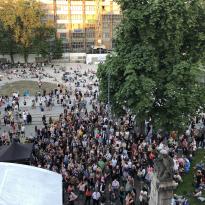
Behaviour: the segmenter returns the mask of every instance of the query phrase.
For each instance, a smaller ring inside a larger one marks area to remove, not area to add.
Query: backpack
[[[85,194],[85,196],[87,196],[91,197],[92,196],[92,192],[87,190]]]

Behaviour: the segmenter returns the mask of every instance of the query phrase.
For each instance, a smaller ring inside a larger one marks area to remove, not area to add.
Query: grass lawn
[[[177,189],[175,193],[178,195],[182,195],[187,197],[185,198],[188,198],[191,205],[196,205],[205,204],[204,202],[200,202],[200,201],[193,197],[192,198],[192,194],[195,189],[193,185],[194,179],[193,177],[195,172],[194,167],[196,164],[201,162],[202,160],[205,164],[205,150],[203,149],[201,149],[196,152],[196,153],[191,164],[191,168],[189,173],[184,175],[183,178],[183,183],[180,184]],[[203,198],[205,195],[205,191],[203,194]]]
[[[20,81],[19,81],[8,83],[0,87],[0,95],[5,95],[10,96],[15,92],[19,92],[20,96],[23,96],[23,92],[24,94],[25,90],[28,90],[31,96],[33,96],[39,91],[38,82],[34,81],[26,81],[22,80]],[[56,84],[52,83],[44,82],[42,82],[41,92],[44,88],[47,92],[49,91],[55,88],[56,88]]]

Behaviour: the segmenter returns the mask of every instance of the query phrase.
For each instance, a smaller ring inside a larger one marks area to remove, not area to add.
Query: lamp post
[[[94,46],[91,46],[92,51],[92,55],[93,53]]]
[[[98,39],[98,44],[100,49],[99,50],[99,54],[101,54],[101,50],[102,40],[100,39]]]
[[[111,113],[110,100],[110,71],[108,71],[108,92],[107,90],[108,96],[107,95],[108,101],[108,118],[110,121],[111,117]]]
[[[107,131],[107,139],[109,139],[110,131],[110,125],[111,115],[111,111],[110,107],[111,109],[110,104],[110,72],[108,69],[108,74],[107,78],[108,82],[107,87],[107,101],[108,99],[107,106],[107,114],[108,118]]]

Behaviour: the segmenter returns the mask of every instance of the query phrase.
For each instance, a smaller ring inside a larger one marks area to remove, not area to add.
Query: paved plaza
[[[75,89],[75,81],[73,82],[71,81],[67,83],[61,78],[65,72],[69,72],[71,77],[73,78],[76,76],[74,72],[76,71],[84,77],[79,79],[87,83],[80,83],[78,88],[84,92],[87,90],[83,86],[83,84],[91,83],[95,81],[96,77],[92,80],[88,79],[88,77],[82,75],[86,72],[91,71],[96,74],[97,68],[95,65],[78,64],[64,63],[59,63],[55,64],[48,65],[43,67],[43,71],[41,70],[34,72],[41,77],[41,81],[44,82],[52,83],[56,85],[61,84],[68,87],[70,89]],[[26,110],[26,111],[30,112],[31,116],[32,116],[33,120],[32,124],[26,125],[25,130],[25,135],[28,137],[33,136],[35,126],[42,127],[42,113],[38,104],[37,103],[36,108],[32,108],[32,100],[35,99],[35,96],[28,96],[26,97],[20,96],[19,104],[22,111]],[[21,68],[11,69],[4,71],[0,72],[1,79],[0,84],[0,88],[5,85],[19,81],[25,80],[28,81],[39,81],[39,78],[33,78],[33,73],[27,69]],[[58,104],[56,99],[54,103],[56,105],[51,108],[53,110],[45,109],[44,113],[47,117],[51,117],[58,120],[59,114],[63,112],[63,108],[62,105]],[[3,125],[3,115],[1,115],[1,119],[0,134],[4,131],[9,131],[9,127]],[[88,103],[90,99],[89,97],[84,99],[87,103],[86,106],[89,112],[92,110],[92,106]],[[0,107],[0,112],[3,113],[6,105]],[[26,105],[24,105],[24,99],[26,99]],[[74,98],[74,96],[71,96],[72,101]],[[26,73],[22,74],[25,69]],[[15,71],[18,70],[18,72]],[[18,92],[18,90],[15,91]]]

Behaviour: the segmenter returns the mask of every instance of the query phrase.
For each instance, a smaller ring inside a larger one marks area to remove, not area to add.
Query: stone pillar
[[[151,187],[151,191],[150,196],[149,205],[171,205],[171,200],[173,196],[173,192],[176,187],[176,183],[173,182],[175,181],[166,181],[160,182],[157,178],[156,174],[154,173],[152,178]]]

